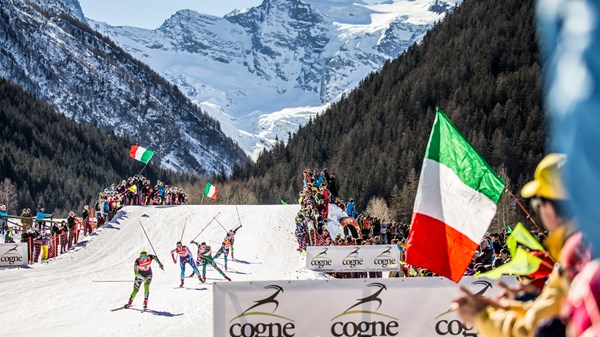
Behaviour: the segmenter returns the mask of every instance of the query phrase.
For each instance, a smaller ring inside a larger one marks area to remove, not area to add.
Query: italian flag
[[[210,198],[211,198],[216,201],[217,199],[217,194],[218,188],[211,184],[208,181],[205,187],[204,194]]]
[[[413,216],[407,246],[406,263],[422,267],[457,282],[461,279],[496,212],[497,204],[505,185],[504,180],[498,176],[464,138],[441,110],[437,109],[436,117],[430,137],[423,164],[413,211]]]
[[[130,149],[130,157],[131,157],[145,164],[147,164],[154,154],[154,152],[143,147],[137,145],[133,145]]]

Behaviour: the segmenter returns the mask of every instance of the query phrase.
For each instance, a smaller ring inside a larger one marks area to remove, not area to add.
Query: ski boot
[[[146,310],[147,308],[148,303],[148,299],[146,298],[145,297],[143,304],[143,309]]]
[[[201,283],[205,283],[206,279],[206,278],[201,275],[199,275],[198,278],[201,282]]]
[[[184,279],[181,279],[181,283],[179,287],[183,287],[184,285]]]
[[[224,275],[224,277],[227,281],[231,281],[231,279],[226,275]]]
[[[128,303],[124,305],[124,308],[130,308],[132,305],[132,299],[131,297],[128,301]]]

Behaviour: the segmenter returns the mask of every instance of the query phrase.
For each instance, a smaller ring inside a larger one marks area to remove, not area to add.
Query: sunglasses
[[[539,212],[540,209],[542,205],[546,200],[540,197],[536,197],[538,196],[531,198],[530,204],[534,211]]]
[[[148,256],[146,255],[140,255],[140,259],[144,260],[147,259]]]

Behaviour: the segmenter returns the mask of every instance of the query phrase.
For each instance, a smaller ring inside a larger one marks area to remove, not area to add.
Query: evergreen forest
[[[9,214],[21,214],[21,209],[27,207],[35,211],[44,206],[47,213],[64,214],[70,210],[80,211],[85,203],[92,206],[99,193],[111,185],[136,174],[143,168],[143,164],[129,157],[129,148],[132,144],[130,140],[104,133],[90,125],[79,124],[56,112],[45,104],[25,92],[19,87],[4,80],[0,79],[0,166],[0,203],[5,203],[8,207]],[[154,183],[159,179],[168,183],[176,180],[182,183],[194,181],[194,176],[176,174],[149,164],[142,173]]]

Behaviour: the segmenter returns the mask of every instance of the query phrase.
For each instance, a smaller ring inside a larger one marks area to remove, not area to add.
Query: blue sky
[[[199,12],[218,16],[222,16],[238,8],[247,8],[256,6],[263,2],[260,0],[79,0],[81,6],[85,16],[92,19],[105,22],[116,26],[121,25],[125,25],[152,29],[157,28],[168,18],[178,10],[183,9],[191,9]]]

